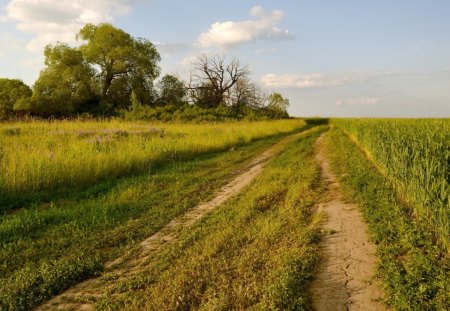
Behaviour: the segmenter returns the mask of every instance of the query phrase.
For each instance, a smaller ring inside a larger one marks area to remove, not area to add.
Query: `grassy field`
[[[396,310],[445,310],[450,304],[450,259],[446,242],[449,235],[448,216],[449,163],[448,153],[450,140],[443,139],[450,135],[448,128],[449,120],[333,120],[335,127],[327,138],[328,151],[334,169],[341,178],[348,200],[359,204],[369,225],[372,236],[378,247],[378,254],[380,261],[378,271],[385,287],[387,302]],[[441,185],[436,188],[431,185]]]
[[[89,122],[77,121],[67,121],[0,124],[0,213],[23,206],[28,202],[33,202],[53,196],[58,192],[66,193],[68,189],[84,189],[101,181],[110,180],[147,171],[161,163],[176,160],[189,159],[202,154],[227,150],[235,146],[242,145],[266,137],[294,131],[305,126],[305,120],[290,120],[223,123],[202,125],[190,124],[156,124],[116,121]]]
[[[318,259],[317,244],[320,239],[321,215],[315,214],[313,208],[316,202],[320,201],[321,187],[319,170],[313,156],[313,144],[325,128],[317,128],[289,144],[283,153],[271,161],[260,176],[236,198],[229,201],[197,224],[177,242],[166,248],[152,259],[147,270],[124,282],[112,282],[113,287],[109,291],[108,298],[98,302],[97,308],[111,310],[128,308],[138,310],[306,310],[310,308],[308,285]]]
[[[307,310],[311,307],[308,286],[320,257],[318,249],[324,216],[316,213],[317,204],[325,200],[319,167],[314,159],[314,142],[327,128],[323,119],[305,121],[293,120],[240,123],[190,124],[153,124],[113,121],[65,121],[0,124],[0,310],[28,310],[82,280],[105,272],[104,263],[127,254],[136,254],[140,242],[189,209],[212,198],[216,191],[231,180],[258,155],[285,136],[297,132],[304,133],[283,147],[257,178],[236,197],[230,200],[181,234],[180,239],[163,247],[148,263],[151,269],[119,281],[107,275],[103,290],[109,293],[107,298],[80,297],[93,301],[98,309],[199,310],[251,309],[256,310]],[[331,119],[332,127],[326,138],[327,153],[335,173],[340,179],[346,198],[360,206],[378,249],[379,262],[378,273],[385,287],[387,304],[397,310],[445,310],[450,304],[449,226],[450,216],[450,120]]]
[[[172,160],[141,172],[118,179],[107,179],[83,190],[77,189],[54,195],[49,190],[48,197],[43,201],[34,201],[26,207],[0,217],[0,309],[26,310],[80,280],[101,272],[105,261],[116,257],[124,252],[126,248],[151,235],[173,218],[212,196],[215,190],[227,182],[254,157],[281,137],[278,133],[300,128],[306,128],[304,121],[268,124],[264,122],[255,124],[256,128],[251,130],[243,124],[240,128],[242,137],[260,137],[251,144],[238,143],[238,138],[229,141],[229,146],[215,142],[210,138],[209,142],[227,151],[211,153],[218,150],[204,150],[205,154],[192,155],[189,159]],[[221,124],[218,128],[233,134],[229,124]],[[206,137],[214,127],[203,126],[203,133]],[[108,153],[113,166],[114,153]],[[198,127],[185,125],[189,129],[202,129]],[[202,141],[199,134],[197,144],[207,143]],[[44,127],[40,133],[47,133],[49,129]],[[42,140],[51,140],[43,134]],[[88,125],[99,127],[104,124],[97,125],[89,123]],[[269,138],[260,138],[264,133]],[[267,124],[269,129],[262,128]],[[66,150],[71,151],[70,145]]]

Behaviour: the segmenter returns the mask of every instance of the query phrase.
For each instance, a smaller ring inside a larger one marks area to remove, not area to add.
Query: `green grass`
[[[79,193],[75,191],[66,197],[59,195],[46,203],[37,203],[9,214],[0,216],[0,309],[13,310],[26,310],[81,280],[101,272],[104,261],[118,257],[127,249],[155,232],[173,218],[212,196],[214,191],[231,179],[237,170],[243,167],[255,156],[279,139],[280,136],[258,140],[254,143],[221,153],[202,155],[186,161],[177,161],[161,165],[139,175],[108,181]]]
[[[288,120],[199,124],[175,124],[132,122],[126,122],[117,120],[99,121],[67,121],[16,123],[0,123],[0,214],[39,200],[44,200],[58,192],[64,194],[73,189],[84,190],[100,182],[140,173],[148,170],[162,163],[191,159],[202,154],[224,151],[262,138],[295,131],[306,126],[305,120],[294,119]]]
[[[97,308],[112,310],[118,309],[137,310],[238,310],[242,309],[265,310],[309,310],[310,304],[307,287],[318,259],[317,245],[320,238],[321,215],[314,215],[314,205],[320,198],[321,193],[319,169],[313,157],[313,143],[324,129],[320,127],[289,143],[282,154],[271,160],[260,176],[237,197],[225,203],[182,235],[179,241],[165,247],[148,262],[148,269],[128,279],[119,281],[112,277],[110,282],[106,281],[105,287],[113,286],[105,299],[97,302]]]
[[[450,119],[411,119],[407,120],[397,119],[337,119],[332,122],[350,135],[374,162],[413,209],[415,215],[432,233],[437,244],[450,255]]]
[[[418,218],[413,208],[409,206],[400,193],[395,191],[391,181],[383,175],[377,167],[366,157],[364,152],[339,128],[334,128],[328,136],[326,143],[333,168],[340,177],[341,182],[348,200],[359,204],[368,223],[373,239],[378,245],[378,254],[380,261],[378,272],[383,282],[387,295],[387,301],[395,310],[446,310],[450,304],[450,257],[437,244],[433,231],[429,231],[429,226]]]

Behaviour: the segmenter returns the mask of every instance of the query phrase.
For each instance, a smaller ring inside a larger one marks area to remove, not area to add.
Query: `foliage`
[[[346,197],[353,202],[357,202],[361,207],[365,217],[368,221],[372,237],[378,245],[377,253],[380,257],[379,274],[383,279],[388,302],[395,310],[446,310],[450,302],[450,273],[449,256],[437,247],[432,231],[419,220],[416,213],[404,201],[402,196],[397,195],[391,184],[374,164],[378,166],[382,163],[368,161],[363,150],[357,147],[339,128],[335,128],[327,139],[327,145],[333,168],[336,170],[345,191]],[[391,120],[378,120],[380,124],[390,127],[404,123]],[[421,122],[411,120],[403,121],[413,128],[422,126]],[[344,122],[366,123],[366,121],[348,120]],[[391,134],[384,139],[395,139],[395,135]],[[333,120],[333,123],[341,125],[341,120]],[[367,120],[367,131],[370,131],[370,121]],[[385,147],[381,144],[378,148],[382,151]],[[405,127],[400,127],[401,131],[407,131]],[[397,141],[400,151],[401,142]],[[360,132],[366,129],[360,128]]]
[[[189,115],[196,114],[187,108],[188,103],[199,108],[199,115],[195,115],[193,119],[197,120],[242,119],[243,115],[249,119],[275,119],[288,117],[286,110],[289,102],[277,93],[267,99],[249,78],[249,70],[235,58],[228,62],[225,56],[209,56],[203,55],[194,63],[190,81],[185,82],[173,75],[165,75],[154,85],[160,73],[158,63],[161,59],[157,50],[150,40],[142,38],[135,38],[126,32],[107,23],[95,25],[89,23],[84,26],[75,37],[83,42],[80,47],[73,48],[61,42],[46,47],[44,53],[46,66],[33,86],[32,97],[28,87],[18,80],[1,79],[0,106],[0,118],[10,118],[13,111],[21,112],[14,114],[20,116],[55,117],[59,118],[86,115],[113,117],[132,109],[131,113],[124,113],[127,119],[134,119],[185,120],[185,111]],[[220,115],[229,108],[233,111],[218,119],[216,109]],[[211,109],[208,113],[204,113],[203,109]]]
[[[171,105],[179,107],[185,105],[187,102],[187,91],[186,87],[182,81],[176,77],[172,75],[166,74],[158,83],[157,88],[158,98],[154,101],[153,106],[160,106]]]
[[[267,105],[268,110],[272,112],[274,116],[274,118],[282,118],[288,116],[287,109],[289,106],[289,100],[285,98],[279,93],[273,93],[268,96],[268,107]]]
[[[157,64],[160,60],[160,56],[153,44],[148,39],[134,38],[123,30],[116,28],[110,24],[98,24],[100,25],[87,24],[78,33],[77,38],[86,41],[80,48],[82,54],[84,58],[96,71],[96,81],[98,81],[98,91],[103,105],[111,105],[111,109],[122,108],[129,106],[129,98],[133,89],[141,102],[148,102],[151,97],[152,87],[152,82],[159,74],[159,69]]]
[[[5,118],[11,115],[14,111],[21,110],[22,103],[30,98],[32,94],[31,88],[21,81],[22,80],[12,79],[0,78],[0,119]]]
[[[60,116],[69,115],[78,112],[87,111],[90,103],[95,100],[94,88],[94,73],[92,69],[84,59],[79,49],[72,48],[65,44],[59,43],[53,46],[47,46],[44,51],[46,68],[42,70],[38,79],[33,87],[33,96],[30,102],[30,107],[23,107],[37,115],[49,116],[47,115]]]

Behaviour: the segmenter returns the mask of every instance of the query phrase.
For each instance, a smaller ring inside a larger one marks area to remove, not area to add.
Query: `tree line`
[[[86,24],[75,37],[83,43],[77,48],[60,42],[45,47],[45,67],[31,88],[18,79],[0,79],[0,119],[28,116],[43,117],[70,117],[82,114],[105,117],[114,116],[122,116],[128,119],[159,119],[163,120],[180,119],[203,119],[207,120],[248,118],[252,119],[289,117],[286,110],[290,102],[279,93],[267,95],[250,79],[250,70],[236,59],[229,60],[223,55],[202,55],[193,63],[188,81],[184,81],[174,75],[166,75],[157,80],[160,75],[159,62],[161,58],[154,44],[144,38],[136,38],[110,24],[105,23],[97,25]]]

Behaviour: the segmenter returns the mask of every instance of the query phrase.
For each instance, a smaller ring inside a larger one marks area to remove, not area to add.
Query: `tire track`
[[[220,189],[216,194],[213,199],[205,203],[199,205],[189,210],[183,215],[172,220],[157,232],[140,243],[141,248],[139,253],[130,260],[124,257],[118,259],[108,263],[105,266],[106,273],[99,277],[89,279],[80,283],[60,294],[35,309],[37,310],[93,310],[95,301],[102,297],[106,296],[108,282],[125,279],[146,269],[152,256],[156,253],[166,244],[177,240],[181,232],[189,228],[205,215],[213,210],[229,199],[238,194],[241,190],[252,182],[254,178],[260,174],[268,160],[283,150],[283,146],[299,136],[309,132],[308,130],[284,138],[262,153],[258,156],[231,181]]]
[[[314,310],[320,311],[337,310],[388,310],[380,301],[382,297],[382,293],[375,283],[374,274],[377,261],[375,253],[375,245],[368,241],[367,227],[362,218],[358,206],[344,202],[339,184],[336,177],[331,170],[323,143],[325,133],[316,141],[316,159],[322,169],[322,178],[326,185],[326,203],[320,204],[319,209],[327,214],[328,218],[324,229],[329,233],[323,239],[320,246],[323,258],[319,266],[311,286],[311,291]]]

